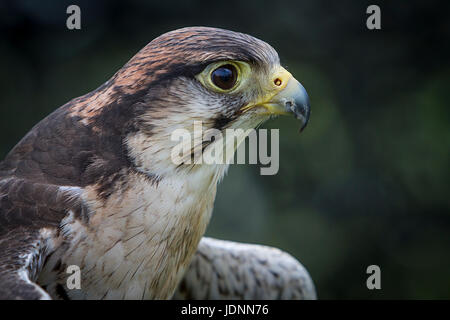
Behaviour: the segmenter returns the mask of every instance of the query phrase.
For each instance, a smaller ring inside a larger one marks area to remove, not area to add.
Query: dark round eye
[[[215,85],[221,89],[226,90],[232,89],[235,84],[236,84],[237,78],[237,72],[236,67],[230,64],[226,64],[228,65],[223,65],[214,70],[211,75],[211,79],[214,84]]]

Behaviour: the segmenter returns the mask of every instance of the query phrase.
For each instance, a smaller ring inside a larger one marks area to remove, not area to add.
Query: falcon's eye
[[[251,68],[248,63],[241,61],[219,61],[210,64],[200,73],[195,76],[195,77],[203,86],[212,91],[222,94],[231,94],[243,88],[251,77]]]
[[[226,64],[228,65],[223,65],[214,70],[211,74],[211,80],[214,85],[223,90],[227,90],[232,89],[235,85],[237,81],[237,77],[238,73],[237,72],[236,67],[230,64]]]

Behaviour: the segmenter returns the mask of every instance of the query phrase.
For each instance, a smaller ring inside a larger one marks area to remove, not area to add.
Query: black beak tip
[[[295,105],[294,110],[293,110],[297,118],[301,120],[303,123],[301,129],[300,127],[300,132],[302,132],[307,125],[309,120],[310,114],[310,104],[309,97],[304,87],[300,84],[299,85],[299,89],[298,93],[295,98]]]

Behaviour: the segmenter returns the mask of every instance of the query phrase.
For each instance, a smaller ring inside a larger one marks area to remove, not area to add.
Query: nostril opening
[[[280,78],[276,78],[274,81],[274,84],[277,86],[281,86],[282,84],[282,80]]]

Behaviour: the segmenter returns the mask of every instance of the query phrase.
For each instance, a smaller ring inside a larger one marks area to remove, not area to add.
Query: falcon
[[[291,256],[271,248],[224,242],[203,237],[211,216],[217,185],[228,169],[228,164],[175,164],[170,157],[176,142],[171,140],[171,133],[177,129],[193,130],[193,121],[201,121],[204,129],[252,129],[273,116],[292,113],[305,127],[310,113],[308,97],[304,88],[280,63],[277,52],[268,44],[249,35],[215,28],[191,27],[168,32],[151,41],[105,83],[95,90],[65,104],[41,121],[13,148],[0,165],[0,299],[145,299],[245,297],[268,298],[271,284],[280,297],[314,297],[314,290],[306,270]],[[68,266],[79,266],[82,287],[74,289],[67,288]],[[214,146],[215,141],[202,142],[202,151]]]

